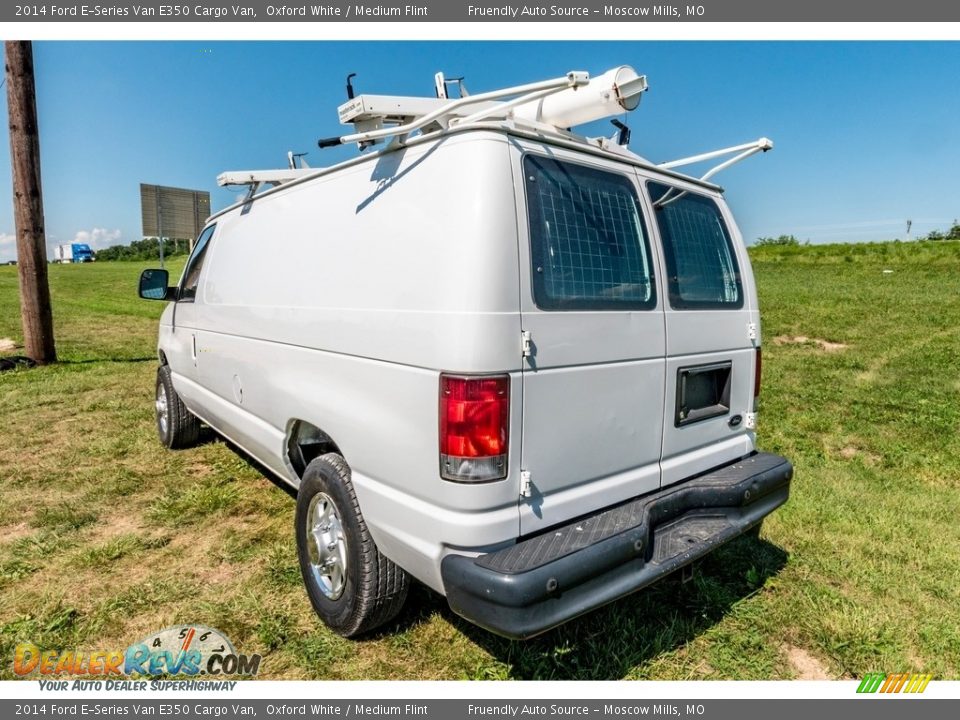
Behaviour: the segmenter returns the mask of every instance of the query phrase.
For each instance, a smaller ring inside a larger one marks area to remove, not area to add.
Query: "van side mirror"
[[[177,288],[168,286],[169,278],[169,274],[167,270],[161,269],[146,269],[141,274],[139,281],[139,297],[144,299],[155,300],[173,301],[177,299]]]

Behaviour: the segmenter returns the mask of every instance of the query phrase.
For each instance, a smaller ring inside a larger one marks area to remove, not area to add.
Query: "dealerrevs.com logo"
[[[238,653],[231,642],[218,630],[200,625],[179,625],[152,634],[123,650],[108,650],[92,651],[43,649],[32,643],[20,643],[15,649],[13,670],[20,677],[35,675],[48,678],[58,676],[144,677],[159,676],[255,676],[259,671],[261,654],[246,655]]]
[[[930,674],[903,673],[886,674],[882,673],[871,673],[864,676],[856,692],[861,693],[881,693],[888,694],[897,693],[916,694],[923,693],[932,677]]]

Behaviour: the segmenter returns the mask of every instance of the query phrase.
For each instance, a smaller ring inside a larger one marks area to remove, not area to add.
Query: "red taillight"
[[[468,377],[448,375],[440,375],[439,440],[441,475],[445,479],[463,481],[479,481],[506,478],[507,468],[509,417],[509,376]]]
[[[762,357],[762,352],[760,347],[756,347],[755,373],[754,384],[754,411],[757,411],[761,385]]]

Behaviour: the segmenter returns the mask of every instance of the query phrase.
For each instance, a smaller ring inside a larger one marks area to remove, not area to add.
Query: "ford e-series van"
[[[786,459],[757,451],[755,429],[761,367],[761,331],[756,289],[744,243],[719,186],[672,169],[732,151],[735,160],[772,146],[766,140],[657,166],[627,150],[624,124],[616,138],[585,138],[568,128],[635,108],[647,81],[626,66],[590,80],[585,72],[476,96],[448,99],[440,77],[437,98],[352,96],[339,112],[356,132],[320,144],[384,145],[333,167],[225,173],[219,182],[251,186],[248,197],[208,219],[177,286],[169,287],[166,271],[149,270],[141,278],[141,296],[169,301],[160,321],[156,411],[160,439],[172,449],[190,446],[206,423],[298,491],[295,526],[302,575],[313,607],[329,626],[346,637],[369,631],[399,613],[412,577],[445,596],[454,612],[494,632],[523,639],[650,584],[755,527],[787,498],[793,468]]]

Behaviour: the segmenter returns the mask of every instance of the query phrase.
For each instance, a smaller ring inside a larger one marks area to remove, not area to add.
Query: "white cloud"
[[[16,259],[16,237],[14,234],[0,233],[0,263],[4,263]]]
[[[77,231],[72,241],[74,243],[84,243],[89,245],[92,249],[97,250],[103,249],[113,245],[122,244],[122,232],[118,229],[109,230],[104,228],[94,228],[90,231],[84,230]]]

